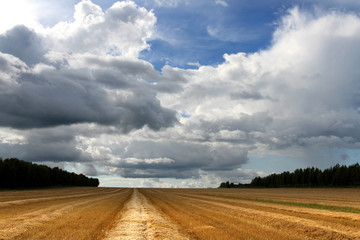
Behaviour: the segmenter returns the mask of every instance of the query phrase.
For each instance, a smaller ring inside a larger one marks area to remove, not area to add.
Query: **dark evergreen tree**
[[[356,186],[360,186],[360,165],[358,163],[348,166],[341,166],[338,164],[330,168],[323,171],[313,167],[304,169],[297,169],[291,173],[287,171],[279,174],[275,174],[275,173],[265,177],[255,177],[249,185],[243,184],[236,185],[236,184],[225,182],[220,185],[220,188],[239,187],[331,187]]]
[[[40,165],[29,162],[24,161],[14,158],[2,160],[0,157],[0,188],[26,188],[58,186],[92,186],[97,187],[99,184],[99,179],[89,178],[82,174],[77,174],[68,172],[58,168],[59,167],[51,168],[44,165]]]

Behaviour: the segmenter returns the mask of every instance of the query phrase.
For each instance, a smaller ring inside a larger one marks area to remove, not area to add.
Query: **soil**
[[[132,240],[153,239],[167,239],[177,240],[190,239],[179,232],[179,227],[173,223],[163,214],[153,206],[149,202],[143,194],[139,193],[137,189],[134,189],[131,199],[127,203],[120,219],[115,228],[110,231],[105,239],[109,240],[126,239]]]

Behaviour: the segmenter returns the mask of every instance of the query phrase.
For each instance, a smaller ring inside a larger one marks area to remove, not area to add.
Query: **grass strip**
[[[258,202],[268,203],[284,205],[291,206],[306,207],[304,208],[318,209],[334,211],[351,213],[355,213],[360,214],[360,209],[356,208],[346,207],[323,205],[312,203],[305,203],[287,202],[272,200],[263,199],[249,198],[239,197],[224,195],[200,194],[202,195],[216,197],[224,198],[237,199],[249,201]]]

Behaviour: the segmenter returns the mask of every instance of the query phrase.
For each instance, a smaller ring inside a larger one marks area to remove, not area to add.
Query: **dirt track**
[[[109,232],[106,239],[108,240],[127,239],[131,240],[144,239],[173,239],[177,240],[184,239],[189,239],[184,236],[178,231],[178,227],[172,223],[163,215],[149,203],[145,197],[135,188],[132,196],[125,206],[124,212],[121,218],[114,229]]]

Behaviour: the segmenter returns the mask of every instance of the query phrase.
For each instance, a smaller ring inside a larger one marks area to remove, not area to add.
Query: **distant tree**
[[[82,174],[69,173],[56,167],[52,168],[44,165],[40,165],[24,161],[14,158],[4,160],[0,158],[0,188],[19,188],[38,187],[61,186],[92,186],[97,187],[99,184],[99,179],[89,178]]]
[[[323,171],[313,167],[304,169],[297,169],[291,173],[287,171],[279,174],[272,174],[265,177],[255,177],[249,185],[241,185],[243,184],[236,185],[232,183],[226,182],[221,183],[220,187],[224,188],[243,187],[304,187],[329,186],[327,187],[336,186],[360,186],[360,165],[357,163],[346,167],[348,166],[341,166],[338,164],[330,168]]]

